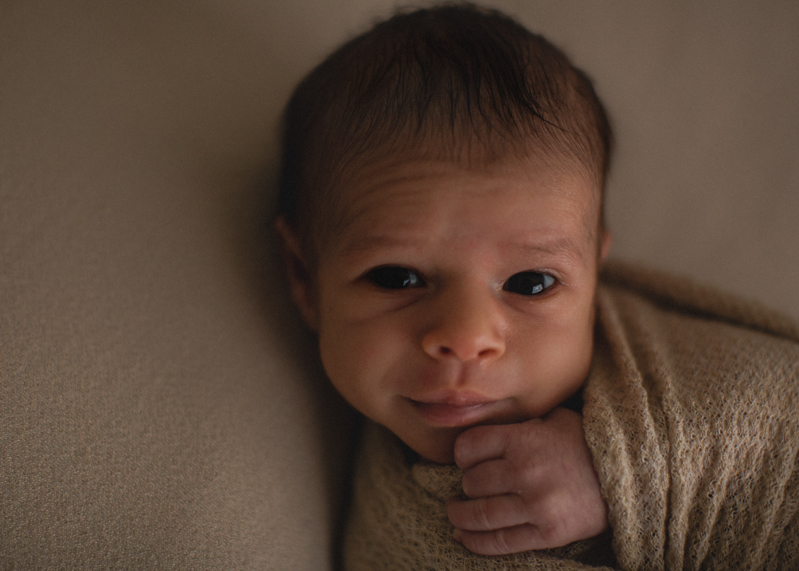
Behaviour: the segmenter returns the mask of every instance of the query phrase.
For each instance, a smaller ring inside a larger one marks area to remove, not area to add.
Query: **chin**
[[[435,454],[420,454],[422,460],[431,463],[446,465],[450,465],[454,464],[454,454],[450,451],[449,453]]]
[[[412,443],[406,442],[407,445],[417,453],[426,461],[439,464],[454,464],[454,444],[457,434],[447,438],[439,438],[434,441],[428,440],[420,443],[416,442]]]

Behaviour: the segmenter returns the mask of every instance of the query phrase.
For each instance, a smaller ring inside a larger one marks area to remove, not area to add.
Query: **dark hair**
[[[342,46],[319,65],[298,85],[285,110],[279,209],[297,233],[307,256],[318,253],[319,239],[334,228],[337,210],[336,182],[349,163],[422,148],[435,158],[490,161],[511,154],[527,157],[534,145],[535,152],[576,159],[595,180],[601,202],[612,149],[612,135],[607,116],[589,78],[572,64],[560,50],[502,13],[468,4],[450,4],[398,14]]]

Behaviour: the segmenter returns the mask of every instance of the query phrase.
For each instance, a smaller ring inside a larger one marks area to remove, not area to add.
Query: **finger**
[[[519,496],[511,494],[468,500],[451,499],[447,502],[446,511],[451,523],[457,528],[469,531],[489,531],[519,525],[528,522],[525,503]]]
[[[463,471],[481,462],[492,459],[501,458],[505,452],[510,442],[511,434],[509,427],[514,425],[485,425],[471,428],[461,433],[455,441],[454,454],[455,462]]]
[[[465,470],[462,479],[462,490],[471,499],[488,496],[493,496],[515,492],[517,484],[512,467],[506,459],[495,459],[485,461]]]
[[[547,549],[561,546],[557,541],[553,541],[545,536],[538,527],[529,524],[491,531],[469,531],[457,529],[453,537],[467,549],[475,553],[483,555],[501,555],[534,550]]]

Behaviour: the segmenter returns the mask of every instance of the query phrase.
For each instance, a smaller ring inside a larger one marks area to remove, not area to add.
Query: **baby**
[[[582,431],[578,398],[592,359],[597,275],[611,242],[602,217],[604,185],[611,153],[611,133],[606,115],[589,79],[554,46],[499,13],[459,4],[400,14],[341,47],[301,83],[287,108],[279,228],[287,253],[293,299],[307,322],[317,333],[324,368],[335,387],[360,413],[391,430],[424,461],[457,464],[463,471],[464,498],[453,498],[446,507],[457,540],[475,553],[497,554],[555,547],[599,534],[608,528],[606,510]]]
[[[616,264],[597,278],[611,242],[601,214],[612,139],[606,115],[589,81],[557,48],[499,13],[467,5],[449,5],[395,16],[337,50],[300,84],[287,107],[278,229],[284,244],[294,302],[318,337],[323,364],[332,383],[354,407],[404,442],[367,422],[354,478],[354,493],[344,551],[350,568],[585,569],[584,564],[636,569],[797,569],[799,559],[799,327],[754,304],[665,275]]]

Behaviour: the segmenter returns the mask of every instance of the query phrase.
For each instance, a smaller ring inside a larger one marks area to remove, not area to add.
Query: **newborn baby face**
[[[357,410],[388,428],[425,459],[441,463],[452,463],[455,437],[468,427],[480,424],[512,423],[542,416],[579,390],[587,375],[591,359],[598,262],[598,214],[592,184],[579,173],[522,160],[475,171],[450,162],[410,161],[390,164],[375,163],[348,178],[344,187],[345,229],[320,252],[314,302],[308,312],[318,333],[322,362],[334,386]]]

